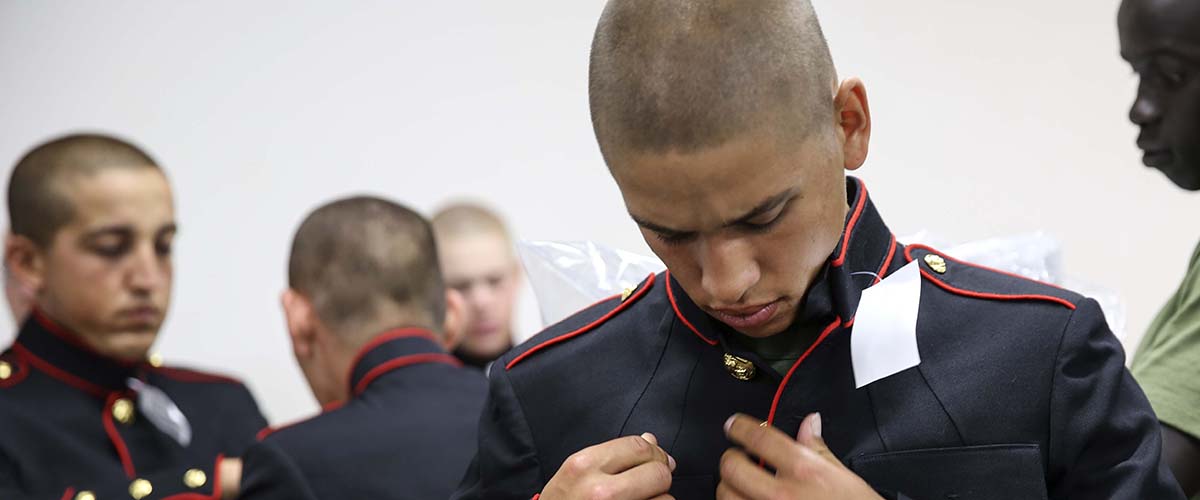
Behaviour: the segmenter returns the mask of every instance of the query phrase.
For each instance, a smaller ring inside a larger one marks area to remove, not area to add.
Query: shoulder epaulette
[[[547,328],[546,332],[562,329],[564,333],[552,336],[534,345],[515,357],[505,365],[505,370],[510,370],[519,363],[536,353],[557,344],[561,343],[589,332],[608,321],[635,303],[641,298],[654,286],[656,274],[652,274],[636,288],[604,299],[555,325]],[[582,326],[572,327],[582,322]]]
[[[1057,304],[1072,310],[1076,309],[1075,303],[1080,297],[1075,293],[1052,284],[1026,278],[1015,274],[986,267],[952,258],[928,246],[913,244],[905,247],[905,256],[909,262],[919,260],[920,272],[924,279],[944,290],[957,295],[988,300],[1017,301],[1043,301]]]

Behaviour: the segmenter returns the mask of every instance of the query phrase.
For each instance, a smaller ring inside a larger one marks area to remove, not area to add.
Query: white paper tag
[[[881,379],[918,365],[920,361],[916,336],[916,324],[920,304],[921,280],[919,263],[915,260],[873,286],[863,291],[855,318],[851,338],[851,355],[856,388],[860,388]]]

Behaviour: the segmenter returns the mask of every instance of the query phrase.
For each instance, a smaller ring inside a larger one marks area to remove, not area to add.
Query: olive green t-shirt
[[[1131,371],[1150,401],[1160,421],[1193,436],[1200,437],[1200,245],[1192,255],[1187,273],[1178,289],[1163,307],[1148,329],[1133,359]]]

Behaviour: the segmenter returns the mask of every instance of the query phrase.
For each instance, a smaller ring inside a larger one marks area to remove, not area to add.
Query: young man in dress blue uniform
[[[246,387],[233,379],[191,371],[160,367],[147,356],[169,307],[173,272],[172,249],[176,226],[171,190],[163,170],[146,154],[127,142],[101,135],[71,135],[42,144],[25,155],[14,168],[7,191],[12,235],[5,248],[5,263],[10,276],[33,295],[33,309],[10,348],[0,355],[0,468],[0,499],[97,499],[222,498],[241,467],[236,458],[254,442],[255,431],[266,423]]]
[[[283,295],[283,305],[297,360],[324,412],[310,420],[265,433],[262,442],[246,453],[242,499],[251,500],[428,499],[447,498],[463,474],[474,450],[477,422],[487,391],[486,379],[477,369],[465,368],[449,352],[463,327],[461,298],[443,286],[432,230],[426,219],[406,208],[379,198],[359,197],[335,201],[316,210],[303,222],[294,239],[289,267],[289,288]]]
[[[1160,458],[1160,440],[1153,412],[1124,367],[1122,347],[1106,326],[1097,303],[1071,292],[954,260],[930,248],[897,243],[861,182],[844,174],[864,164],[872,125],[865,88],[856,78],[838,82],[816,15],[807,0],[741,2],[673,0],[610,0],[599,22],[591,52],[590,101],[596,138],[629,212],[668,270],[620,296],[586,309],[499,358],[491,372],[490,399],[481,419],[479,451],[455,499],[773,499],[790,498],[1035,499],[1039,498],[1182,499]]]

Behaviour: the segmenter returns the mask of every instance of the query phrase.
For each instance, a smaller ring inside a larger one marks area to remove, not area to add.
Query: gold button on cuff
[[[75,495],[74,500],[96,500],[94,493],[90,491],[82,491]]]
[[[132,402],[128,399],[124,398],[120,398],[113,403],[112,410],[112,415],[117,422],[128,425],[133,421],[134,415],[134,407]]]
[[[11,364],[7,362],[0,361],[0,380],[6,380],[11,377],[13,373],[13,369]]]
[[[147,362],[152,366],[157,368],[163,366],[164,360],[162,354],[154,353],[149,356]]]
[[[935,272],[939,274],[944,274],[947,270],[947,263],[943,257],[933,254],[927,254],[924,258],[924,262]]]
[[[727,353],[724,356],[724,363],[725,367],[734,378],[744,381],[749,381],[756,375],[756,367],[752,362],[746,359]]]
[[[153,487],[151,483],[144,479],[137,479],[132,482],[129,488],[129,492],[132,498],[139,500],[148,496],[152,493]]]
[[[207,476],[204,471],[197,469],[190,469],[184,474],[183,481],[186,487],[194,489],[202,487],[207,483]]]

